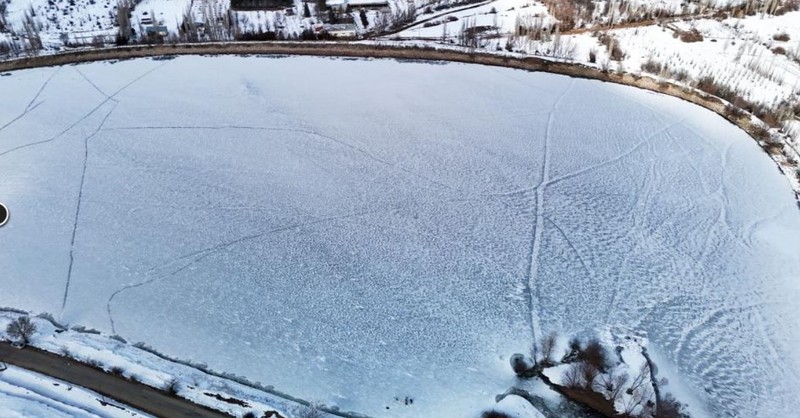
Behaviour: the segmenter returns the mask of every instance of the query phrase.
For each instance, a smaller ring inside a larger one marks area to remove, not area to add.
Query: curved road
[[[53,377],[88,389],[149,414],[160,417],[178,418],[199,417],[230,417],[225,414],[196,404],[184,399],[172,396],[153,388],[140,383],[136,383],[104,372],[73,360],[31,347],[17,349],[4,342],[0,342],[0,361],[16,366]]]

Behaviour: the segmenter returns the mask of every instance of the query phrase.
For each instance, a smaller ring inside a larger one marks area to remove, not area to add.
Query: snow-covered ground
[[[800,11],[791,11],[779,16],[760,13],[752,16],[711,18],[709,12],[700,17],[680,19],[664,18],[662,23],[616,28],[596,24],[593,30],[582,29],[561,33],[555,29],[557,22],[541,3],[524,0],[498,0],[477,8],[449,14],[426,24],[412,27],[380,42],[409,46],[421,45],[453,48],[464,42],[460,35],[466,28],[477,27],[492,28],[481,32],[477,47],[491,53],[515,56],[534,55],[542,58],[563,60],[608,70],[649,76],[694,88],[700,80],[712,80],[733,93],[720,96],[739,107],[760,106],[770,110],[771,118],[800,108],[800,23]],[[795,190],[800,195],[800,120],[800,115],[796,113],[778,125],[784,153],[773,158],[782,166]],[[684,42],[679,34],[695,32],[703,39],[698,42]],[[673,7],[681,4],[667,2],[661,5],[650,1],[649,6],[677,12]],[[601,36],[612,40],[610,44],[618,50],[619,56],[611,57],[611,49],[600,40]],[[738,3],[725,1],[716,4],[722,6]],[[528,28],[530,32],[519,31],[520,27]],[[602,16],[597,15],[598,22],[604,21]],[[619,15],[622,21],[628,20],[625,16]],[[542,28],[546,33],[539,37]],[[628,10],[636,9],[634,4]]]
[[[249,378],[293,395],[377,416],[470,416],[516,382],[507,357],[529,349],[533,335],[556,329],[565,333],[612,324],[643,331],[711,410],[750,416],[783,416],[799,409],[800,329],[796,321],[800,291],[800,216],[788,184],[750,137],[713,114],[683,101],[631,88],[552,75],[468,65],[312,58],[250,58],[225,56],[107,62],[14,72],[0,80],[5,99],[0,107],[0,196],[13,215],[0,232],[1,305],[53,313],[63,322],[83,325],[145,343],[171,355]]]
[[[69,418],[114,418],[147,417],[150,416],[125,405],[119,404],[113,400],[83,388],[14,366],[9,366],[0,373],[0,416],[7,418],[20,418],[41,417],[56,418],[60,417]]]
[[[108,372],[118,372],[121,376],[155,388],[163,389],[173,378],[179,381],[178,395],[197,403],[236,416],[241,416],[248,412],[254,412],[259,416],[268,411],[276,411],[286,417],[292,417],[294,413],[308,409],[293,401],[223,376],[224,371],[220,372],[220,376],[212,375],[196,368],[170,360],[138,346],[93,330],[77,329],[60,329],[48,320],[33,316],[32,321],[37,325],[37,331],[30,344],[41,349],[99,367]],[[30,385],[17,384],[18,392],[27,388],[38,393],[37,397],[27,397],[30,401],[49,397],[56,403],[65,403],[63,390],[72,391],[73,384],[55,385],[59,388],[45,393]],[[10,339],[5,330],[9,323],[19,317],[19,313],[0,310],[0,339]],[[16,380],[9,380],[16,375],[3,372],[0,376],[0,382],[6,381],[13,385]],[[71,403],[83,402],[85,396],[83,390],[75,399],[67,395]],[[0,396],[0,407],[5,408],[6,402]]]

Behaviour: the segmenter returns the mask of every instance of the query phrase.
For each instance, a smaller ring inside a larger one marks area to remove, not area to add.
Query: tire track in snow
[[[526,282],[525,290],[528,297],[528,305],[530,316],[530,325],[533,342],[533,346],[536,347],[541,329],[540,318],[540,289],[536,286],[539,264],[539,254],[541,250],[542,231],[544,223],[543,209],[544,205],[544,194],[545,188],[549,181],[550,145],[549,145],[555,114],[561,101],[573,87],[575,80],[571,78],[570,83],[556,99],[549,114],[545,129],[542,171],[540,183],[535,188],[535,218],[532,224],[530,251],[526,271]]]
[[[77,232],[82,202],[83,191],[88,163],[89,149],[89,141],[101,132],[104,125],[115,109],[118,103],[115,101],[110,110],[105,116],[95,131],[84,139],[84,155],[82,171],[79,186],[76,208],[73,224],[69,253],[69,262],[65,287],[61,305],[60,317],[62,317],[65,309],[68,297],[73,269],[75,240]]]
[[[146,275],[180,261],[190,259],[187,263],[165,275],[157,276],[132,284],[123,286],[111,294],[106,305],[112,333],[117,334],[113,317],[112,306],[114,299],[125,291],[147,285],[157,281],[173,277],[186,269],[221,250],[227,249],[241,243],[278,233],[323,223],[352,218],[372,214],[401,209],[398,205],[387,208],[356,212],[342,215],[338,215],[298,222],[241,237],[182,255],[168,262],[147,270]]]

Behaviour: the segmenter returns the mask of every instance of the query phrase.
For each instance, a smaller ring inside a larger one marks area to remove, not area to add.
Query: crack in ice
[[[46,139],[20,145],[0,153],[0,157],[4,156],[16,151],[30,147],[52,142],[58,139],[87,119],[106,104],[110,101],[117,102],[115,98],[117,95],[132,85],[166,64],[164,63],[147,71],[126,84],[109,96],[86,114],[63,130],[51,137]]]
[[[84,139],[84,154],[82,171],[79,186],[75,215],[74,217],[69,252],[69,262],[65,287],[63,295],[60,316],[63,316],[68,297],[73,269],[74,261],[74,252],[75,242],[82,203],[82,199],[88,162],[89,148],[89,141],[100,133],[106,122],[116,107],[118,103],[115,102],[109,111],[105,116],[95,131]]]

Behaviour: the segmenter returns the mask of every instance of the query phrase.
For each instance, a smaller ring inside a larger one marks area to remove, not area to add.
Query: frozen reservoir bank
[[[0,305],[52,313],[64,322],[92,327],[267,384],[294,395],[377,416],[402,417],[467,417],[515,382],[507,359],[513,352],[528,352],[533,330],[570,332],[613,324],[647,332],[653,345],[715,414],[749,416],[791,416],[800,407],[800,217],[789,184],[747,134],[708,111],[682,101],[631,88],[559,76],[469,65],[290,57],[277,59],[227,56],[109,62],[21,71],[0,78],[0,198],[14,215],[0,231]]]

